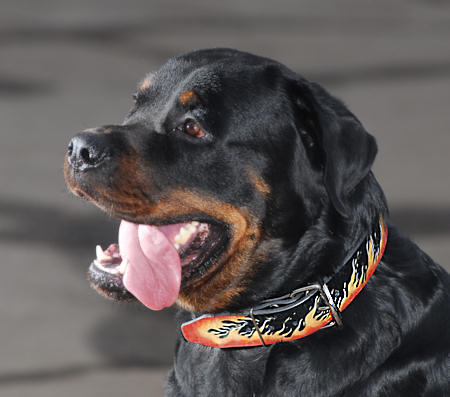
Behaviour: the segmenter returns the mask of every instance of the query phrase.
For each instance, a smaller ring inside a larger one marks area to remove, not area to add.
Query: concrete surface
[[[98,242],[105,244],[116,240],[117,224],[94,208],[72,197],[65,188],[61,164],[70,136],[87,127],[120,121],[131,104],[131,95],[138,80],[174,54],[202,47],[229,46],[276,58],[307,77],[321,83],[347,103],[379,141],[379,154],[374,170],[389,199],[393,219],[435,259],[450,269],[450,185],[448,152],[450,147],[450,4],[444,1],[260,1],[194,2],[174,0],[88,1],[34,1],[2,0],[0,18],[0,244],[1,259],[0,298],[0,396],[161,396],[164,376],[170,364],[175,333],[172,310],[155,313],[133,305],[116,305],[101,298],[89,288],[84,276]]]

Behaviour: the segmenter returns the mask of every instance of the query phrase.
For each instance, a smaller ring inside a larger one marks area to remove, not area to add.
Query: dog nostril
[[[95,162],[93,158],[91,156],[89,149],[85,148],[82,148],[80,151],[80,156],[84,163],[88,164],[92,164]]]
[[[96,167],[102,163],[107,158],[108,150],[105,144],[103,135],[101,135],[90,133],[81,133],[73,137],[67,148],[68,162],[75,170],[81,171]]]

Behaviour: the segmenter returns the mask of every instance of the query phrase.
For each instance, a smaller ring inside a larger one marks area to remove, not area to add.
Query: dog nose
[[[68,146],[67,152],[69,164],[75,169],[81,171],[97,167],[104,161],[107,156],[107,152],[104,140],[100,134],[89,132],[82,132],[73,137]]]

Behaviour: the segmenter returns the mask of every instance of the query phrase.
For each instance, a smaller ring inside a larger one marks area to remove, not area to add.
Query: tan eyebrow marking
[[[248,170],[249,176],[251,181],[255,187],[263,196],[267,196],[271,193],[271,189],[267,182],[263,179],[263,177],[257,174],[254,170],[250,169]]]
[[[198,98],[194,91],[190,90],[183,92],[180,96],[180,101],[183,106],[188,104],[189,103],[193,102],[198,99]]]
[[[146,77],[139,87],[140,92],[141,91],[144,91],[148,89],[150,86],[153,79],[153,76]]]

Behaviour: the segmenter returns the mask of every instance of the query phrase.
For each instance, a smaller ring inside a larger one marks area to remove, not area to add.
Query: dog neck
[[[383,255],[387,240],[387,227],[382,216],[369,234],[361,240],[337,269],[335,273],[327,279],[319,281],[313,284],[301,287],[283,296],[262,301],[259,305],[244,310],[240,313],[230,313],[226,312],[213,315],[204,315],[182,324],[181,329],[185,339],[191,342],[207,346],[223,348],[236,347],[267,346],[277,342],[290,341],[308,336],[322,329],[334,326],[342,326],[341,312],[348,306],[364,287],[374,272]]]

